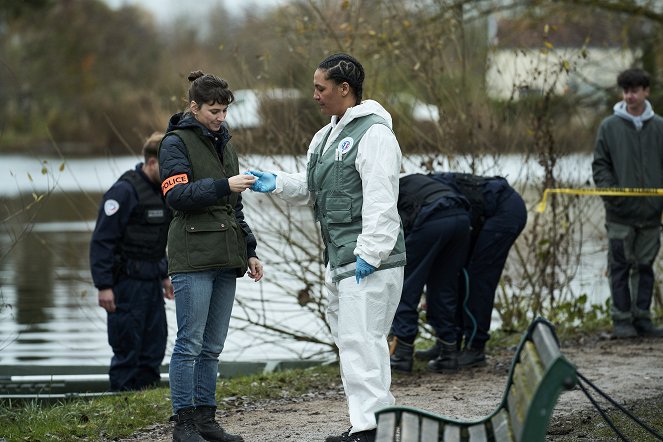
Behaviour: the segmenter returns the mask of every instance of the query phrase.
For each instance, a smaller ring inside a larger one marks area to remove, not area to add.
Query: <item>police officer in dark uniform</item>
[[[457,319],[462,331],[458,342],[464,341],[462,351],[458,358],[459,369],[485,364],[485,345],[489,338],[489,332],[496,289],[506,262],[511,247],[527,222],[527,211],[523,199],[509,184],[505,178],[497,176],[491,177],[480,176],[463,173],[447,172],[429,175],[439,182],[454,188],[468,199],[471,205],[472,229],[469,252],[459,290],[459,306]],[[440,354],[442,343],[438,341],[433,347],[416,353],[418,359],[433,359]]]
[[[403,224],[407,257],[402,294],[391,329],[392,338],[390,347],[392,351],[390,361],[393,371],[412,372],[414,345],[419,323],[418,306],[424,286],[426,286],[427,320],[434,330],[441,345],[437,354],[429,364],[429,369],[436,372],[452,372],[458,369],[457,358],[457,338],[459,331],[456,322],[456,312],[458,304],[457,286],[459,275],[468,252],[470,232],[470,204],[464,196],[450,186],[422,174],[413,174],[400,177],[399,186],[398,211]]]
[[[167,339],[167,325],[164,298],[173,299],[173,288],[167,273],[166,246],[168,228],[172,215],[161,193],[159,167],[157,152],[163,133],[155,133],[148,138],[143,147],[144,162],[137,164],[135,168],[124,173],[103,196],[90,246],[90,263],[93,282],[98,291],[99,305],[107,311],[108,340],[113,350],[109,373],[111,391],[138,390],[157,385],[160,380],[160,366],[164,358]]]

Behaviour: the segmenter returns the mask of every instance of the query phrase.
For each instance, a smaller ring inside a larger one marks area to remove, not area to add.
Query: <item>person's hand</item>
[[[364,278],[373,273],[376,269],[375,267],[369,264],[365,261],[358,255],[356,258],[356,280],[358,284],[362,278]]]
[[[249,188],[253,191],[264,193],[271,192],[276,189],[276,174],[271,172],[251,170],[246,172],[258,178],[253,185]]]
[[[162,285],[164,292],[164,298],[171,300],[174,299],[174,290],[170,277],[167,277],[162,280]]]
[[[109,288],[107,289],[99,290],[98,297],[98,304],[103,308],[109,313],[112,313],[116,311],[116,306],[114,300],[114,294],[113,289]]]
[[[248,259],[248,266],[247,275],[253,279],[256,282],[260,281],[263,276],[263,268],[262,264],[257,257],[252,257]]]
[[[253,186],[257,181],[255,176],[244,173],[232,177],[228,179],[229,186],[231,191],[234,192],[240,193]]]

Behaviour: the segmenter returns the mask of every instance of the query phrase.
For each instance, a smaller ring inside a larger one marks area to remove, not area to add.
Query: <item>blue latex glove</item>
[[[366,277],[374,272],[376,268],[365,261],[358,255],[356,258],[356,280],[358,284],[362,278]]]
[[[251,170],[245,173],[253,175],[258,178],[250,188],[253,191],[264,193],[271,192],[276,189],[276,174],[271,172]]]

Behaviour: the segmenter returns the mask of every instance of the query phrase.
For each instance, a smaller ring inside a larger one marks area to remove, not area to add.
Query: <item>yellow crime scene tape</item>
[[[536,211],[540,213],[544,212],[546,207],[546,201],[549,194],[554,193],[566,194],[583,195],[617,196],[663,196],[663,188],[587,188],[583,189],[563,188],[548,188],[544,190],[541,202],[536,206]]]

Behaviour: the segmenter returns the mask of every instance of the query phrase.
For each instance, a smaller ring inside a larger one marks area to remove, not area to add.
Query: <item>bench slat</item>
[[[547,369],[555,360],[561,356],[561,352],[551,329],[543,323],[537,323],[532,333],[532,340],[534,343],[543,365],[544,369]]]
[[[518,405],[520,410],[527,408],[529,401],[531,398],[536,387],[536,383],[532,384],[529,378],[529,374],[522,363],[518,363],[515,367],[512,381],[518,394]]]
[[[520,362],[523,366],[524,371],[528,374],[528,386],[535,386],[543,380],[544,372],[543,364],[534,345],[531,341],[527,341],[520,355]],[[530,389],[534,391],[534,388]]]
[[[409,412],[403,412],[401,415],[401,441],[419,441],[419,416]]]
[[[396,423],[397,419],[396,412],[387,412],[379,415],[376,437],[376,442],[394,442],[394,438],[396,430]]]
[[[521,350],[519,360],[514,367],[513,378],[513,384],[517,393],[511,403],[515,402],[518,416],[524,420],[525,412],[529,407],[532,399],[544,375],[544,371],[533,342],[527,341]],[[511,406],[509,410],[514,410]]]
[[[460,442],[461,438],[461,429],[459,426],[448,423],[444,425],[444,435],[443,442]]]
[[[488,442],[487,432],[484,424],[479,424],[475,425],[469,427],[468,430],[469,442]]]
[[[522,393],[518,391],[514,385],[511,385],[507,399],[508,405],[508,415],[513,435],[518,435],[521,433],[525,418],[525,414],[526,410],[521,409],[523,403]]]
[[[421,424],[421,442],[439,442],[439,435],[440,421],[424,417]]]
[[[501,409],[496,415],[492,417],[491,422],[493,431],[493,435],[495,442],[512,442],[513,440],[512,432],[510,426],[508,413],[505,409]]]

